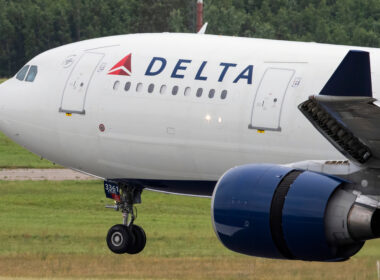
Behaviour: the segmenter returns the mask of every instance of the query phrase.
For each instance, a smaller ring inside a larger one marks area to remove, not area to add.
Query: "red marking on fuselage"
[[[110,69],[108,75],[120,75],[129,76],[132,74],[131,65],[131,58],[132,54],[129,54],[121,60],[115,65]]]

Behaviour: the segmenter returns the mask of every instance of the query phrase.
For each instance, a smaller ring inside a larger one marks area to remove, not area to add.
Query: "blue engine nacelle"
[[[214,191],[212,199],[212,217],[214,229],[219,239],[227,248],[240,253],[254,256],[283,259],[295,259],[311,261],[339,261],[347,259],[360,250],[365,240],[379,236],[379,223],[372,218],[379,215],[376,209],[367,208],[355,204],[356,196],[351,192],[343,190],[349,183],[337,177],[275,165],[246,165],[233,168],[225,173],[218,182]]]

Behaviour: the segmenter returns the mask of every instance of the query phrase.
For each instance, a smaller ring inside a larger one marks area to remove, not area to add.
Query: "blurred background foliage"
[[[8,77],[15,74],[19,68],[34,56],[48,49],[72,42],[97,37],[121,34],[149,32],[195,32],[196,0],[50,0],[0,0],[0,77]],[[315,42],[367,46],[376,47],[380,46],[380,1],[375,0],[204,0],[204,21],[210,22],[207,33],[212,34]]]

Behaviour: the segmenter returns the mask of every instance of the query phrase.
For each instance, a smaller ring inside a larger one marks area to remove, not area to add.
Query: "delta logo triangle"
[[[131,58],[132,54],[129,54],[121,60],[109,70],[108,75],[120,75],[129,76],[132,74],[131,67]]]

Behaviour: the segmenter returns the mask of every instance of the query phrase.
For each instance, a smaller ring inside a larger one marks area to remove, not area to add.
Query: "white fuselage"
[[[318,133],[296,107],[311,95],[318,94],[349,50],[365,49],[370,52],[374,98],[379,94],[380,85],[376,73],[380,73],[379,50],[353,47],[204,35],[178,34],[140,34],[103,38],[75,43],[48,51],[38,56],[27,64],[38,66],[38,74],[34,82],[30,83],[12,78],[0,86],[0,129],[14,140],[33,152],[56,163],[105,178],[163,179],[170,180],[217,180],[225,171],[234,166],[249,163],[273,163],[280,164],[311,159],[341,159],[342,155]],[[131,69],[124,69],[129,75],[110,75],[110,69],[131,53]],[[172,89],[178,85],[178,94],[172,95]],[[203,88],[202,96],[197,97],[198,88]],[[221,95],[224,90],[228,92],[226,98],[222,100]],[[214,88],[214,98],[209,98],[209,93]],[[129,90],[125,91],[125,84],[131,82]]]

